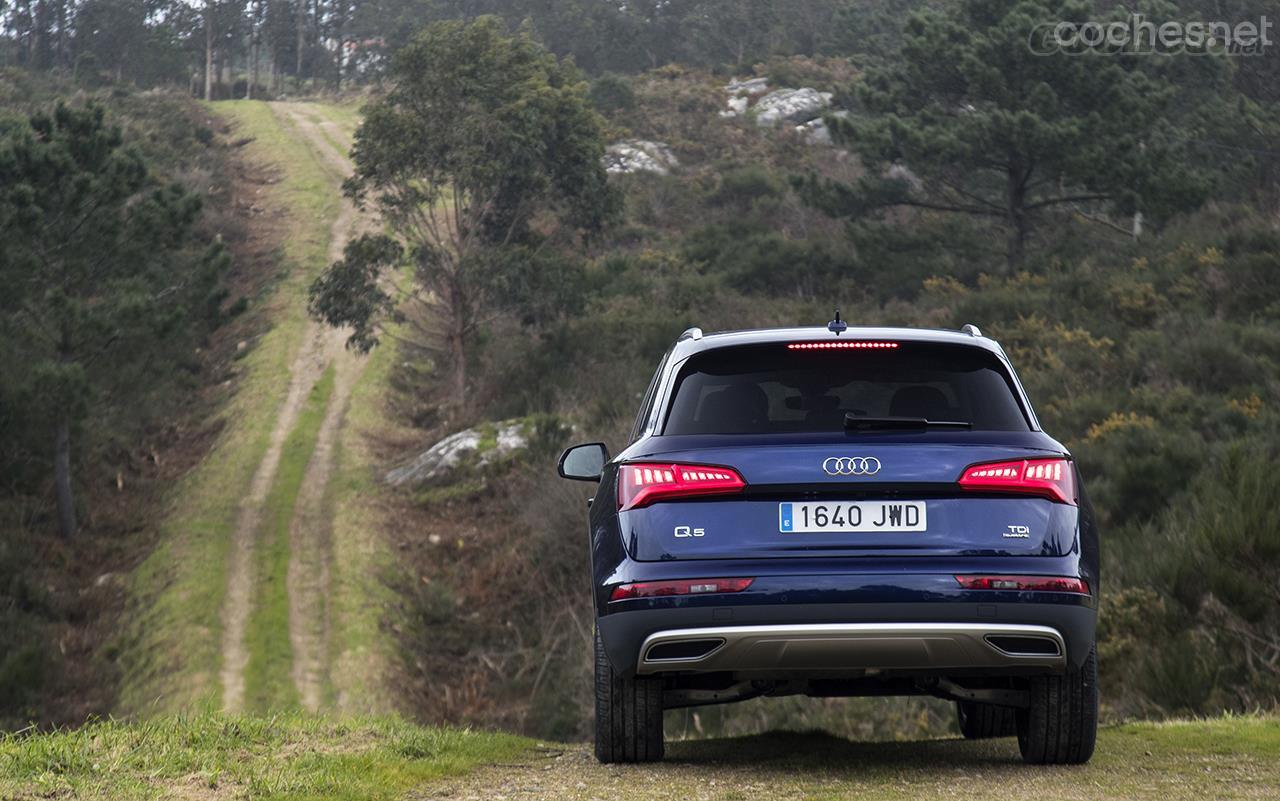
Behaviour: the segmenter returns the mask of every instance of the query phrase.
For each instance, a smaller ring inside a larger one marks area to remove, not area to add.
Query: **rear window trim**
[[[654,398],[653,413],[649,428],[653,436],[677,436],[666,434],[672,412],[675,398],[675,385],[686,363],[692,358],[719,351],[775,344],[784,347],[793,340],[787,339],[774,342],[759,342],[737,343],[701,348],[676,360],[668,358],[659,396]],[[924,339],[901,339],[902,344],[921,345],[937,345],[977,350],[994,358],[1004,371],[1004,377],[1010,388],[1016,405],[1030,432],[1044,433],[1020,380],[1006,354],[999,347],[991,348],[975,344],[949,342]],[[726,437],[771,436],[765,435],[717,433],[679,436],[721,436]]]

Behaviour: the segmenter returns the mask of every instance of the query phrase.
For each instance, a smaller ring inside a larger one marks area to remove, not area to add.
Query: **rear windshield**
[[[792,351],[783,342],[706,351],[689,358],[678,375],[663,434],[672,435],[755,433],[762,434],[843,431],[846,413],[858,416],[923,418],[931,422],[968,422],[975,431],[1026,431],[1030,428],[1006,371],[993,353],[970,346],[903,343],[893,350]]]

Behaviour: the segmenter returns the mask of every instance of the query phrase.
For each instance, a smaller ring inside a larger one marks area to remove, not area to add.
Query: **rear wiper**
[[[969,429],[973,426],[970,422],[954,421],[934,421],[923,418],[907,417],[868,417],[846,413],[844,421],[845,430],[851,432],[893,430],[905,430],[937,428]]]

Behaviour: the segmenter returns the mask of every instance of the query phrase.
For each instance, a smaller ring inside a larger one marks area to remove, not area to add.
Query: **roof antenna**
[[[839,308],[837,308],[835,312],[835,318],[827,324],[828,330],[838,336],[848,328],[847,322],[841,320]]]

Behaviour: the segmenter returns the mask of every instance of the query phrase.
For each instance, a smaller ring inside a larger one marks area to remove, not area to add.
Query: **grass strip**
[[[390,712],[395,710],[394,694],[385,686],[387,674],[396,657],[395,643],[384,624],[387,611],[396,607],[396,598],[386,582],[395,567],[393,555],[388,551],[380,526],[388,523],[378,495],[385,491],[374,466],[378,460],[371,452],[368,438],[371,434],[385,433],[394,427],[386,418],[385,407],[390,372],[396,357],[396,345],[386,342],[367,357],[369,361],[353,389],[345,422],[339,433],[331,492],[333,503],[333,549],[330,582],[330,672],[332,695],[325,701],[338,712],[370,711]]]
[[[245,709],[263,711],[297,708],[299,700],[291,673],[293,657],[290,638],[290,606],[287,577],[291,551],[290,530],[300,489],[313,454],[335,382],[335,369],[330,365],[309,393],[295,426],[286,439],[274,483],[264,505],[263,528],[257,541],[254,601],[246,630],[245,643],[249,656],[245,674]]]
[[[0,734],[0,798],[147,799],[161,797],[312,799],[378,801],[400,797],[422,783],[465,772],[479,765],[512,759],[530,747],[531,742],[514,736],[418,726],[396,718],[364,718],[333,722],[295,713],[265,717],[232,717],[210,713],[157,718],[141,723],[99,722],[74,730],[37,734]]]

